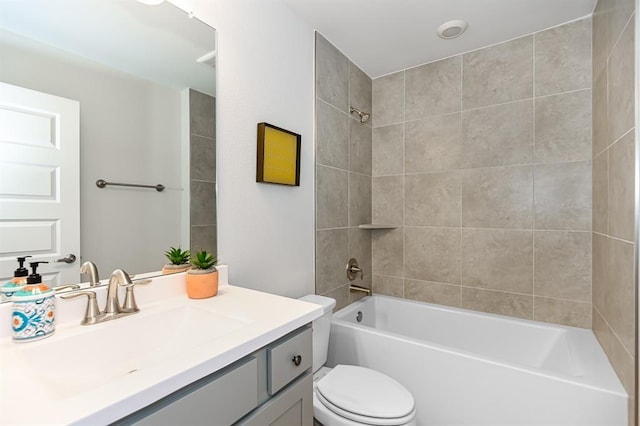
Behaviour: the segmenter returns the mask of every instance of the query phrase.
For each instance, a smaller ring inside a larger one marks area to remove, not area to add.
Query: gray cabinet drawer
[[[201,380],[157,402],[120,422],[119,424],[149,425],[149,426],[186,424],[191,425],[203,425],[207,424],[224,425],[232,424],[257,406],[257,360],[253,357],[248,357],[245,361],[238,364],[234,364],[231,369]]]
[[[270,345],[267,350],[267,362],[268,392],[273,395],[312,366],[312,331],[311,327],[306,327],[301,332]],[[299,365],[295,365],[294,358],[299,356],[300,361]]]

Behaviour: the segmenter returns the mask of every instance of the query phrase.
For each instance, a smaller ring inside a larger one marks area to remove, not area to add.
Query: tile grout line
[[[532,288],[532,318],[534,321],[536,317],[535,312],[536,283],[535,264],[536,257],[535,246],[536,215],[535,194],[535,182],[536,178],[535,167],[532,167],[532,210],[533,214],[532,223],[532,280],[531,284]],[[534,98],[532,112],[532,130],[533,148],[532,157],[535,163],[537,158],[536,153],[536,107],[536,97],[535,99],[536,91],[536,33],[533,34],[532,51],[532,94]]]
[[[464,209],[463,200],[463,177],[461,173],[459,176],[460,210],[460,242],[459,253],[460,257],[459,268],[459,279],[461,286],[464,282],[463,269],[463,213]],[[461,146],[464,142],[464,137],[462,134],[462,113],[464,101],[464,55],[461,55],[460,68],[460,100],[461,120],[460,124],[461,130]],[[462,307],[463,302],[462,293],[462,289],[460,286],[458,300],[459,306]],[[462,167],[462,150],[461,148],[459,163]]]
[[[406,235],[405,228],[406,214],[405,216],[406,208],[405,182],[406,154],[405,150],[406,128],[406,69],[403,72],[403,90],[402,94],[403,98],[403,121],[402,128],[403,166],[402,189],[402,195],[403,199],[402,206],[402,260],[402,294],[404,300],[406,297],[406,282],[405,278],[406,274]]]

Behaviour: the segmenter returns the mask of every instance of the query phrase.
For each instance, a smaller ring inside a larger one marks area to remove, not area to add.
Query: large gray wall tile
[[[413,120],[446,113],[457,112],[461,110],[461,71],[462,55],[408,69],[405,73],[405,120]]]
[[[628,351],[633,353],[635,345],[635,304],[636,298],[634,280],[634,245],[617,239],[610,238],[608,246],[608,266],[609,278],[606,297],[606,311],[605,316],[607,321]]]
[[[463,109],[467,109],[530,98],[533,96],[533,36],[528,36],[464,54],[463,59]]]
[[[604,234],[608,233],[608,173],[608,153],[604,153],[598,156],[593,160],[592,197],[593,208],[592,209],[592,221],[593,231]]]
[[[372,209],[371,200],[372,202],[371,181],[370,177],[354,173],[349,173],[349,226],[356,226],[363,224],[372,223],[372,218],[371,213]]]
[[[430,226],[459,227],[461,218],[461,195],[460,191],[461,181],[460,172],[449,172],[409,175],[405,177],[404,197],[405,203],[405,225],[410,226]]]
[[[395,229],[391,230],[383,230],[371,231],[372,235],[372,270],[374,274],[400,277],[404,277],[404,268],[403,270],[404,260],[403,229]]]
[[[214,225],[192,225],[190,235],[190,251],[193,253],[204,250],[215,255],[217,252],[217,227]]]
[[[591,230],[592,204],[592,167],[590,161],[583,162],[540,165],[535,167],[535,223],[537,229],[558,230]]]
[[[489,290],[479,289],[466,287],[462,287],[462,307],[466,309],[470,309],[478,311],[529,319],[533,319],[533,296]]]
[[[525,164],[531,163],[533,159],[533,100],[528,100],[519,102],[465,111],[462,115],[463,142],[462,149],[462,167],[467,168],[490,166]]]
[[[460,113],[437,116],[422,120],[413,121],[405,123],[405,173],[413,173],[448,170],[460,168],[462,140],[461,117]]]
[[[216,182],[216,144],[214,139],[191,135],[190,152],[190,175],[191,179],[208,181],[212,182]]]
[[[334,46],[321,35],[316,32],[316,89],[317,97],[348,113],[348,106],[349,60]]]
[[[372,178],[372,219],[374,223],[384,224],[403,225],[403,210],[403,195],[403,186],[404,176],[387,176],[385,177],[376,177]]]
[[[372,166],[372,131],[370,127],[359,122],[359,120],[351,119],[350,122],[350,135],[349,170],[355,172],[371,176]]]
[[[316,163],[344,169],[348,169],[349,165],[349,123],[351,120],[342,112],[323,101],[316,101]]]
[[[591,90],[581,90],[573,92],[537,98],[535,102],[535,158],[537,163],[544,163],[569,161],[591,160],[592,152],[591,140],[592,136],[592,125]]]
[[[316,293],[321,294],[336,288],[348,282],[345,273],[345,266],[348,260],[348,254],[349,240],[348,229],[332,229],[330,230],[322,230],[316,231]]]
[[[634,91],[629,89],[634,87],[635,78],[634,69],[634,54],[635,50],[634,41],[634,22],[630,21],[614,49],[608,63],[608,86],[609,94],[608,98],[609,128],[609,143],[612,143],[634,126],[635,115],[634,108]]]
[[[591,314],[591,307],[590,303],[556,299],[536,296],[534,300],[535,307],[533,320],[560,324],[574,327],[591,328],[592,321]]]
[[[193,135],[203,136],[211,139],[215,139],[216,129],[216,119],[215,121],[216,107],[215,98],[209,95],[190,89],[189,94],[190,122],[190,133]]]
[[[461,287],[457,285],[446,284],[434,282],[415,280],[409,279],[405,279],[405,298],[418,301],[456,307],[460,307],[461,297]]]
[[[605,69],[594,83],[592,99],[592,155],[594,157],[606,149],[609,144],[608,117],[607,84],[607,73]]]
[[[606,307],[607,291],[609,285],[608,281],[609,247],[609,237],[596,233],[592,233],[592,304],[597,307],[603,315],[607,315]]]
[[[334,313],[349,305],[350,301],[350,297],[349,284],[344,285],[324,293],[317,293],[324,296],[332,298],[336,300],[336,305],[333,310]]]
[[[404,278],[380,275],[374,275],[373,278],[373,286],[372,286],[374,294],[379,294],[403,298],[404,296]]]
[[[587,18],[540,32],[535,34],[535,80],[536,96],[540,96],[591,87],[591,18]]]
[[[631,131],[612,146],[609,151],[608,192],[608,205],[609,235],[629,241],[634,241],[635,212],[635,132]]]
[[[340,227],[347,227],[349,223],[348,210],[348,176],[349,172],[319,165],[316,168],[316,225],[317,229],[333,228]]]
[[[535,295],[544,296],[586,302],[592,301],[591,282],[592,275],[591,258],[592,253],[591,246],[591,232],[552,231],[535,231]]]
[[[354,107],[364,112],[368,113],[372,113],[372,79],[368,76],[359,68],[354,64],[350,62],[349,81],[349,95],[350,97],[349,104]]]
[[[216,192],[215,183],[211,182],[197,181],[191,180],[191,187],[190,212],[191,225],[215,225],[217,216],[216,211]]]
[[[356,227],[349,228],[349,258],[357,258],[359,267],[363,270],[362,277],[357,278],[356,284],[371,289],[373,272],[372,271],[372,240],[371,231],[360,229]],[[345,259],[342,271],[346,275],[346,271],[345,270],[348,259]]]
[[[381,77],[373,80],[372,87],[372,114],[371,121],[373,127],[377,127],[404,122],[404,70],[396,73]]]
[[[405,227],[405,277],[415,279],[445,283],[460,284],[460,255],[461,233],[460,228],[413,228]]]
[[[372,134],[372,175],[375,176],[402,174],[404,170],[404,124],[397,124],[373,129]]]
[[[528,231],[493,229],[470,229],[464,228],[462,234],[462,284],[466,286],[478,287],[519,293],[532,294],[533,288],[533,231]]]
[[[468,227],[493,228],[510,228],[531,229],[533,225],[533,171],[531,166],[515,166],[480,169],[463,170],[462,189],[462,210],[463,226]]]

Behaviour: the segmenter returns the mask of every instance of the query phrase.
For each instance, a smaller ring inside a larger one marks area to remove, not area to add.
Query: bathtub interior
[[[334,314],[333,321],[342,321],[422,342],[484,358],[571,376],[583,376],[583,366],[578,362],[573,346],[574,340],[584,340],[586,330],[564,327],[461,309],[377,295],[365,298]],[[361,321],[356,321],[361,311]]]

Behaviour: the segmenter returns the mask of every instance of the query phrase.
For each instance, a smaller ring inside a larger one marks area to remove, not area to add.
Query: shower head
[[[354,113],[358,114],[360,118],[360,122],[364,124],[365,123],[369,120],[370,116],[370,114],[361,111],[356,108],[352,107],[350,107],[350,113]]]

